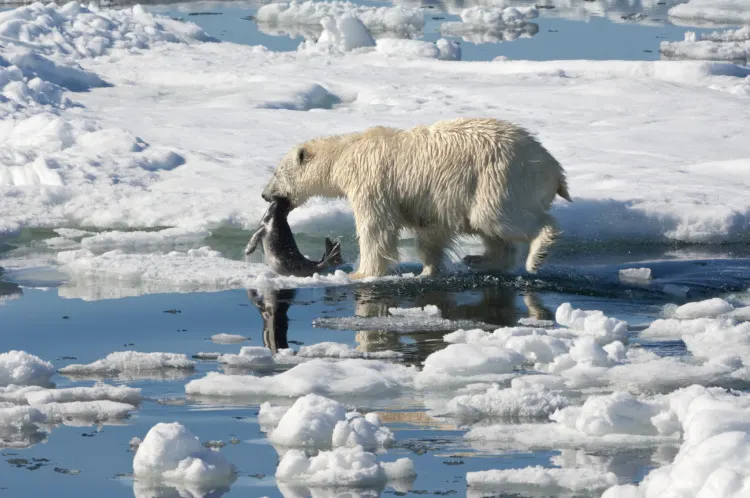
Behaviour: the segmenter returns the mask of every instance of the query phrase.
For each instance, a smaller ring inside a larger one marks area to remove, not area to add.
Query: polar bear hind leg
[[[451,238],[448,234],[436,229],[425,229],[421,230],[415,230],[417,256],[423,263],[423,270],[420,276],[436,276],[444,272],[444,266],[448,248],[451,244]]]

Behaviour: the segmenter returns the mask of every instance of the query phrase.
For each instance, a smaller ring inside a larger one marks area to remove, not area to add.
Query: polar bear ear
[[[300,147],[297,152],[297,157],[299,165],[300,164],[304,164],[310,157],[310,151],[305,147]]]

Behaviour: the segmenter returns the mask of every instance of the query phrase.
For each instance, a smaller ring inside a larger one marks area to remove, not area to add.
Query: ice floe
[[[696,21],[706,23],[729,24],[746,24],[750,23],[750,1],[746,0],[690,0],[685,3],[677,5],[669,9],[668,15],[676,20],[691,21]]]
[[[529,20],[538,17],[538,10],[534,7],[522,7],[488,8],[481,6],[473,6],[460,11],[461,22],[446,22],[439,25],[442,36],[452,36],[461,37],[466,41],[474,43],[488,43],[506,40],[510,41],[523,36],[532,36],[538,32],[538,25],[529,22]]]
[[[694,32],[686,32],[684,41],[665,41],[660,44],[660,52],[666,57],[673,59],[690,59],[699,60],[732,61],[746,64],[750,50],[750,27],[745,26],[736,30],[720,31],[700,35],[699,39]]]
[[[104,358],[88,364],[71,364],[59,369],[60,373],[69,377],[81,378],[105,378],[109,377],[126,378],[141,378],[178,376],[183,376],[195,369],[195,363],[183,354],[156,352],[148,353],[132,351],[112,352]]]
[[[27,406],[13,406],[5,407],[0,404],[0,448],[10,447],[13,448],[22,448],[30,446],[44,439],[45,435],[40,429],[40,424],[44,423],[47,419],[46,415],[36,408]]]
[[[223,354],[218,356],[217,360],[221,363],[229,367],[239,368],[253,370],[272,370],[289,368],[305,360],[294,355],[294,351],[290,349],[281,349],[275,354],[267,347],[241,347],[239,354]]]
[[[583,468],[547,468],[539,466],[532,466],[523,468],[468,472],[466,478],[470,491],[499,491],[510,494],[517,490],[521,495],[530,488],[557,496],[559,492],[572,491],[592,493],[597,490],[601,491],[618,483],[617,476],[611,472],[602,473],[593,469]]]
[[[204,377],[189,381],[185,387],[186,393],[191,396],[226,397],[297,397],[312,393],[324,396],[374,397],[398,394],[412,385],[415,369],[407,366],[376,360],[353,359],[337,360],[311,359],[277,375],[260,377],[248,375],[226,375],[211,371]]]
[[[310,447],[325,448],[346,446],[350,447],[361,446],[368,451],[391,445],[395,438],[393,434],[387,427],[383,426],[376,413],[369,413],[364,416],[354,411],[347,412],[342,403],[314,394],[308,394],[297,399],[290,408],[285,409],[265,403],[261,405],[259,420],[264,427],[270,430],[268,437],[272,443],[287,447]]]
[[[343,343],[327,342],[321,342],[311,345],[307,345],[301,346],[297,352],[297,357],[310,358],[339,358],[343,359],[348,358],[383,359],[398,359],[403,357],[403,353],[394,351],[359,351]]]
[[[428,305],[422,308],[388,308],[389,315],[383,316],[365,317],[355,316],[351,317],[317,318],[313,319],[313,326],[341,330],[385,330],[404,333],[412,331],[446,331],[460,328],[493,327],[490,325],[468,320],[452,320],[443,318],[440,309],[434,305]]]
[[[249,339],[245,336],[240,335],[236,334],[231,334],[222,333],[218,334],[211,335],[211,341],[218,344],[236,344],[248,341]]]
[[[150,429],[139,446],[133,460],[134,477],[138,480],[181,484],[186,483],[219,485],[233,482],[236,477],[235,469],[220,452],[203,447],[197,437],[180,423],[158,423]]]

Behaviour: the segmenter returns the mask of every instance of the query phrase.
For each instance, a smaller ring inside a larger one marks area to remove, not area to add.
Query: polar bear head
[[[335,165],[339,150],[337,137],[332,137],[306,142],[291,149],[281,160],[277,166],[271,179],[264,189],[262,195],[263,199],[269,202],[282,198],[288,200],[293,209],[305,203],[309,198],[317,196],[328,197],[339,197],[343,195],[341,191],[332,181],[332,170]]]

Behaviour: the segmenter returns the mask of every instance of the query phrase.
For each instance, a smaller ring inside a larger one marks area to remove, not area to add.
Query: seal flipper
[[[252,254],[256,250],[266,231],[266,227],[262,226],[251,238],[247,245],[245,249],[245,254],[248,255]]]
[[[333,243],[329,238],[325,238],[325,253],[322,259],[317,266],[322,269],[333,266],[338,266],[343,264],[343,259],[341,255],[341,247],[340,242]]]

